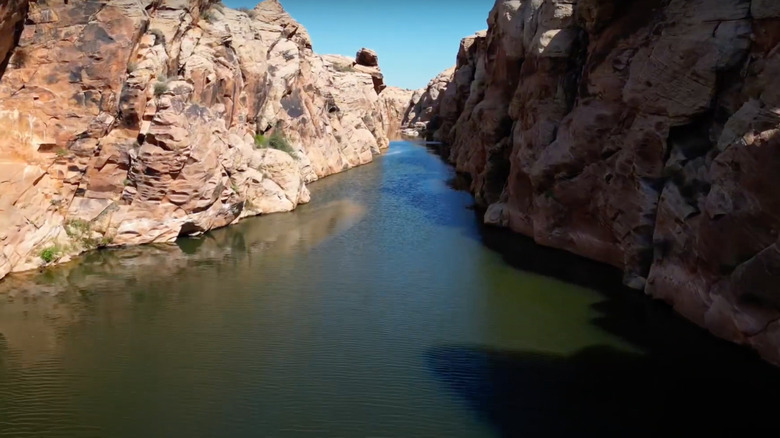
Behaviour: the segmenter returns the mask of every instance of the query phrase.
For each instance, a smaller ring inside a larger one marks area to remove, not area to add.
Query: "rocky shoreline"
[[[5,133],[0,148],[0,276],[68,260],[71,256],[100,247],[165,242],[232,224],[247,216],[288,211],[309,200],[308,183],[371,161],[397,133],[410,91],[385,86],[376,53],[362,48],[355,58],[314,54],[308,32],[285,12],[278,0],[266,0],[253,9],[233,10],[214,0],[156,1],[123,0],[53,3],[15,0],[0,6],[0,115],[0,128]]]
[[[562,249],[623,269],[625,284],[671,304],[677,312],[718,336],[756,349],[765,359],[780,365],[780,195],[774,188],[780,166],[780,95],[774,85],[780,66],[780,6],[764,0],[639,1],[628,4],[611,0],[591,0],[575,2],[498,0],[488,19],[488,29],[461,41],[455,68],[447,70],[415,94],[406,124],[424,137],[444,142],[450,150],[448,158],[460,172],[469,176],[471,190],[485,211],[484,221],[533,237],[537,243]]]

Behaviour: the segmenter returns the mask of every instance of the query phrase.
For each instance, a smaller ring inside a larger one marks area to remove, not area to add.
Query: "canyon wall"
[[[10,0],[0,5],[0,217],[0,276],[68,259],[72,255],[98,247],[170,241],[182,235],[193,235],[233,223],[247,216],[291,210],[309,199],[306,183],[371,161],[388,143],[387,131],[401,122],[390,120],[390,107],[401,113],[407,104],[380,97],[378,62],[370,67],[358,66],[362,51],[343,66],[335,63],[339,58],[315,55],[308,32],[288,15],[277,0],[266,0],[251,10],[234,11],[213,0],[143,0],[32,1]]]
[[[7,65],[9,55],[15,44],[21,28],[23,19],[25,17],[27,9],[27,0],[5,0],[0,6],[0,76]]]
[[[488,31],[462,40],[455,67],[445,87],[416,98],[425,108],[410,108],[410,113],[428,113],[421,127],[430,139],[442,141],[457,170],[469,176],[477,202],[486,208],[485,221],[531,236],[540,244],[563,249],[622,268],[626,284],[670,303],[681,314],[719,336],[757,349],[767,359],[780,365],[780,192],[774,186],[780,179],[780,2],[769,0],[498,0],[488,17]]]

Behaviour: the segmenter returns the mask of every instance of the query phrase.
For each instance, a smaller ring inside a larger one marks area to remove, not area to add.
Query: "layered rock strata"
[[[32,269],[96,247],[163,242],[230,224],[247,216],[291,210],[309,199],[306,183],[371,161],[389,142],[385,131],[392,123],[375,87],[376,66],[369,72],[339,68],[332,59],[312,53],[308,32],[285,12],[277,0],[267,0],[248,11],[234,11],[213,0],[145,0],[29,1],[11,0],[0,5],[0,125],[0,274]]]
[[[774,0],[639,0],[627,2],[612,0],[498,0],[488,18],[489,31],[463,40],[457,58],[457,66],[443,92],[439,85],[416,100],[436,102],[410,111],[416,115],[426,113],[428,137],[445,142],[457,170],[471,176],[471,189],[487,211],[484,220],[533,237],[538,243],[563,249],[624,269],[626,284],[670,303],[680,313],[723,338],[752,346],[770,361],[780,364],[780,193],[773,188],[780,174],[780,98],[777,83],[780,61],[780,8]]]

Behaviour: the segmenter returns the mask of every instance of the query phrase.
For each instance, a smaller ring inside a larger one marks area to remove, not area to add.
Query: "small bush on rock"
[[[295,155],[295,151],[289,143],[286,138],[285,138],[280,134],[276,133],[271,136],[269,142],[269,146],[274,149],[280,150],[288,153],[293,156]]]
[[[350,64],[333,64],[333,67],[335,71],[340,72],[355,72],[355,71],[354,67]]]
[[[275,132],[268,138],[261,134],[255,135],[255,144],[256,148],[270,148],[282,151],[287,153],[294,158],[298,158],[295,150],[289,143],[289,142],[281,133]]]
[[[91,232],[91,225],[88,221],[81,219],[73,219],[65,222],[65,230],[69,237],[79,237],[83,235]]]
[[[154,87],[154,95],[159,97],[160,96],[165,93],[169,91],[169,87],[167,78],[160,78]]]
[[[55,245],[55,246],[48,247],[42,250],[40,254],[40,258],[46,263],[51,263],[60,257],[59,256],[61,251],[59,247]]]
[[[244,13],[250,18],[256,18],[254,17],[258,14],[257,13],[254,9],[252,9],[245,7],[239,7],[237,10]]]

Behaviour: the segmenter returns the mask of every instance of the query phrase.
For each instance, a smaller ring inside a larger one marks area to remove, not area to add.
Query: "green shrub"
[[[64,148],[59,148],[58,150],[57,148],[56,155],[57,157],[62,158],[68,155],[68,150]]]
[[[59,247],[55,245],[56,246],[51,246],[46,248],[42,250],[40,254],[40,258],[47,264],[52,262],[59,258],[59,255],[61,251]]]
[[[250,18],[255,18],[256,14],[256,10],[245,7],[240,7],[236,9],[238,10],[237,11],[244,13]]]
[[[80,219],[75,219],[65,222],[65,230],[69,237],[80,236],[87,233],[91,232],[91,225],[88,221]]]
[[[295,156],[295,151],[286,139],[282,135],[278,133],[274,133],[268,141],[269,147],[286,152],[291,155]]]
[[[127,73],[130,74],[137,70],[137,63],[131,61],[131,62],[128,63],[127,68]]]
[[[165,93],[169,91],[169,87],[167,78],[160,78],[154,87],[154,95],[159,97],[160,96]]]
[[[213,13],[209,10],[203,12],[201,17],[208,22],[211,23],[214,21],[215,17]]]
[[[270,137],[266,137],[262,134],[255,135],[255,144],[256,148],[270,148],[282,151],[287,153],[294,158],[298,158],[295,149],[290,145],[288,140],[279,132],[275,132]]]
[[[254,137],[255,147],[258,148],[262,148],[267,147],[268,143],[268,139],[262,134],[258,134]]]
[[[340,72],[355,72],[355,71],[354,67],[350,64],[333,64],[333,67],[335,71]]]
[[[73,219],[67,221],[64,226],[67,235],[72,239],[80,243],[83,250],[90,250],[107,246],[113,242],[113,238],[105,236],[98,238],[93,237],[92,223],[82,219]]]

